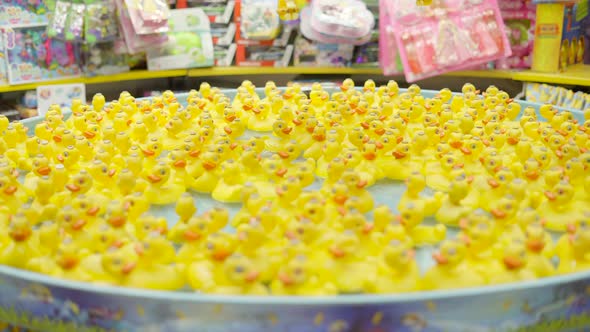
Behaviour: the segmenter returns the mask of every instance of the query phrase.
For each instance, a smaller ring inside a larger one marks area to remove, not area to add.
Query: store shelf
[[[590,86],[590,65],[580,65],[582,64],[569,67],[565,71],[557,73],[545,73],[526,70],[528,71],[515,72],[513,76],[514,80],[526,82],[532,82],[547,83],[559,85],[571,85]]]
[[[91,77],[80,77],[56,80],[47,81],[18,85],[0,86],[0,93],[18,91],[35,90],[38,86],[43,85],[66,84],[75,83],[96,84],[136,80],[141,80],[172,77],[182,77],[187,75],[187,69],[182,69],[180,70],[174,70],[154,71],[140,70],[132,71],[110,75]]]
[[[208,68],[155,71],[140,70],[104,76],[90,77],[83,77],[33,83],[20,85],[0,86],[0,93],[7,92],[33,90],[40,85],[77,83],[94,84],[101,84],[114,82],[188,76],[196,78],[203,77],[226,76],[279,75],[383,75],[380,68],[341,68],[289,67],[280,68],[270,67],[215,67]],[[561,73],[542,73],[531,71],[485,70],[477,70],[459,71],[447,73],[441,76],[454,77],[477,78],[508,79],[529,82],[537,82],[568,85],[577,85],[590,86],[590,66],[576,65]],[[401,78],[402,74],[394,76]]]

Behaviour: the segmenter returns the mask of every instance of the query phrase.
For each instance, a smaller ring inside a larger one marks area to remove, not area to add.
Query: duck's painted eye
[[[160,174],[163,175],[165,175],[167,173],[165,169],[161,169],[163,170],[160,170]]]
[[[215,249],[215,245],[213,243],[209,242],[208,244],[207,242],[207,249],[209,250],[213,250]]]

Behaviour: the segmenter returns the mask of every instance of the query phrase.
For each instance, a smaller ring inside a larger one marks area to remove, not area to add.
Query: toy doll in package
[[[162,47],[156,48],[149,48],[147,51],[148,70],[176,69],[202,67],[212,66],[214,63],[214,55],[212,38],[208,19],[204,12],[199,8],[189,8],[191,9],[172,10],[170,18],[170,31],[168,34],[168,40]]]
[[[314,25],[313,8],[309,6],[301,10],[301,17],[300,32],[307,38],[325,44],[338,44],[361,45],[370,41],[372,36],[370,29],[366,34],[363,28],[361,33],[347,35],[342,31],[346,31],[347,27],[342,27],[342,29],[334,29],[331,33],[329,29],[321,28],[318,29],[316,25]],[[369,12],[371,19],[373,15]]]
[[[48,38],[46,31],[46,26],[38,26],[38,27],[6,29],[4,35],[9,81],[12,84],[16,84],[54,79],[66,77],[79,76],[81,72],[80,68],[77,64],[78,55],[78,51],[74,44],[55,39]]]
[[[4,0],[0,6],[0,26],[4,26],[19,25],[19,26],[32,25],[47,24],[49,11],[48,8],[53,8],[53,0],[44,0],[46,1],[36,0],[25,1],[19,0]]]
[[[240,34],[243,38],[253,40],[271,40],[277,37],[280,31],[280,20],[277,11],[277,4],[276,0],[242,0],[240,4]]]
[[[362,1],[354,0],[314,0],[311,5],[311,25],[315,31],[328,35],[350,38],[361,38],[370,34],[374,26],[374,17]]]
[[[125,0],[130,20],[134,29],[135,33],[140,35],[158,33],[163,33],[168,32],[169,28],[168,24],[168,20],[170,13],[166,0]]]
[[[414,0],[384,0],[391,26],[395,32],[394,37],[397,44],[405,71],[406,79],[410,82],[440,74],[445,72],[467,68],[499,59],[511,55],[511,49],[504,30],[504,26],[496,0],[440,0],[433,2],[432,6],[417,6]]]
[[[129,71],[129,66],[126,60],[126,56],[122,54],[116,54],[112,42],[104,42],[106,43],[90,44],[86,44],[82,46],[82,59],[84,72],[86,76],[109,75],[122,72]]]

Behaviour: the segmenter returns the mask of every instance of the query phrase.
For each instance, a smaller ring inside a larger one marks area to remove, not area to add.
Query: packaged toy
[[[344,67],[349,65],[352,59],[354,45],[346,44],[326,44],[313,41],[306,38],[300,35],[295,39],[294,58],[294,66],[319,67]]]
[[[49,20],[48,14],[49,14],[48,8],[55,8],[55,0],[48,0],[44,1],[34,0],[30,1],[14,0],[4,0],[0,6],[0,26],[12,26],[10,25],[26,26],[42,24],[46,24]]]
[[[350,38],[361,38],[369,34],[374,26],[374,17],[363,2],[356,0],[317,0],[312,2],[311,7],[311,25],[315,31],[328,35]]]
[[[197,7],[202,9],[208,17],[210,23],[224,24],[228,24],[231,20],[234,9],[236,5],[235,1],[231,0],[189,0],[187,4],[189,8]],[[176,9],[182,8],[177,5]]]
[[[161,33],[156,33],[145,35],[139,35],[135,33],[127,7],[123,0],[116,0],[117,10],[119,19],[119,23],[122,39],[116,43],[116,49],[118,53],[135,54],[144,52],[148,48],[152,48],[159,47],[168,40],[167,34]]]
[[[584,110],[590,108],[590,94],[587,94],[580,91],[575,92],[562,87],[558,87],[545,84],[535,83],[526,83],[525,92],[526,100],[531,102],[552,104],[556,106],[583,111]]]
[[[371,42],[363,45],[356,46],[354,50],[352,63],[352,67],[379,67],[379,42]]]
[[[499,5],[506,28],[506,33],[512,49],[512,56],[496,61],[496,68],[503,69],[515,69],[530,68],[532,61],[532,53],[534,42],[536,7],[533,5],[531,0],[514,1],[510,0],[500,0]]]
[[[214,46],[215,45],[224,46],[228,46],[233,43],[236,32],[236,25],[237,24],[233,23],[228,24],[211,24],[211,33]]]
[[[52,38],[56,38],[65,39],[67,27],[68,19],[68,15],[70,14],[71,2],[64,0],[58,0],[55,4],[54,10],[54,14],[48,24],[47,31],[48,36]]]
[[[82,0],[75,0],[71,2],[67,16],[66,22],[65,39],[69,41],[80,41],[83,39],[86,7]]]
[[[212,66],[214,63],[213,45],[209,22],[203,10],[196,8],[173,10],[170,13],[170,31],[168,34],[168,40],[162,47],[156,48],[151,48],[147,49],[148,69],[152,70],[190,68]]]
[[[129,66],[126,61],[126,56],[122,54],[117,54],[114,49],[114,45],[111,41],[106,43],[88,44],[82,46],[82,52],[83,70],[86,76],[109,75],[122,72],[129,71]]]
[[[277,4],[275,0],[241,0],[239,3],[239,11],[235,14],[239,13],[240,33],[243,38],[253,40],[271,40],[277,37],[280,31],[280,22],[277,10]]]
[[[379,22],[379,35],[380,37],[378,41],[379,57],[379,64],[385,75],[394,75],[403,72],[403,68],[401,62],[401,60],[395,39],[394,31],[391,25],[390,16],[387,5],[387,0],[380,0]]]
[[[293,52],[293,45],[287,45],[286,47],[266,46],[254,46],[238,45],[236,53],[236,66],[247,66],[278,67],[285,67],[289,65]]]
[[[125,0],[126,7],[135,33],[140,35],[158,33],[168,32],[169,27],[167,22],[170,15],[169,9],[165,0]]]
[[[300,32],[307,38],[321,43],[332,44],[340,44],[361,45],[371,41],[372,35],[370,31],[367,33],[359,37],[352,35],[342,36],[338,34],[325,33],[314,28],[313,19],[313,11],[312,7],[305,7],[301,13],[301,17]]]
[[[564,70],[567,66],[583,62],[585,45],[584,37],[581,30],[580,23],[584,18],[588,16],[588,5],[581,6],[575,1],[560,2],[554,1],[535,1],[537,8],[535,37],[533,59],[532,69],[536,71],[547,72],[556,72],[560,70]]]
[[[250,39],[243,35],[240,22],[236,22],[236,30],[235,41],[238,45],[257,46],[272,46],[283,47],[288,44],[292,37],[296,33],[297,29],[293,26],[283,25],[280,30],[280,34],[275,38],[266,40]]]
[[[6,54],[4,46],[5,46],[4,39],[4,29],[0,27],[0,86],[9,84],[8,83],[8,75],[6,61]]]
[[[385,0],[383,2],[389,15],[392,33],[383,35],[387,40],[392,34],[398,47],[408,82],[414,81],[446,72],[471,67],[511,55],[511,49],[504,30],[504,26],[496,0],[480,0],[476,1],[458,0],[438,1],[431,6],[417,6],[414,1],[406,0]]]
[[[237,46],[236,44],[232,44],[228,46],[215,45],[214,48],[215,66],[220,67],[228,67],[232,65],[236,54]]]
[[[116,38],[118,33],[116,11],[116,5],[114,0],[86,0],[85,33],[85,40],[89,43],[94,43],[104,41],[110,41]]]
[[[7,65],[10,84],[17,84],[47,80],[80,75],[81,71],[78,65],[78,50],[74,44],[47,37],[46,26],[37,26],[39,27],[17,28],[6,28],[4,35],[4,46],[6,50]]]

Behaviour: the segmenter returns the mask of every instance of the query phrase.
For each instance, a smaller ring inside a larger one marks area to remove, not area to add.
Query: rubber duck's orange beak
[[[392,154],[396,159],[401,159],[406,157],[406,153],[399,151],[393,151]]]
[[[470,184],[474,181],[475,177],[473,175],[469,175],[468,177],[467,175],[467,180],[468,184]]]
[[[565,131],[561,129],[559,129],[555,131],[565,137],[569,136],[568,135],[568,132]]]
[[[367,160],[371,161],[376,159],[377,156],[375,152],[367,152],[363,154],[363,157]]]
[[[162,179],[161,177],[153,174],[149,174],[147,178],[150,182],[155,184],[156,183],[160,182]]]
[[[460,141],[454,141],[449,143],[450,146],[456,149],[460,148],[462,146],[462,142]]]
[[[280,151],[279,153],[278,151],[278,155],[283,159],[285,159],[289,158],[289,153],[284,151]]]
[[[224,249],[221,249],[216,251],[212,254],[212,258],[218,261],[222,261],[224,260],[231,255],[231,252],[228,251]]]
[[[511,270],[517,269],[523,266],[524,263],[520,259],[513,257],[505,257],[503,260],[504,263],[507,268]]]
[[[87,209],[86,214],[89,216],[96,216],[100,210],[100,208],[96,206]]]
[[[544,248],[545,244],[542,240],[536,239],[529,239],[526,244],[528,249],[532,251],[537,253],[542,251]]]
[[[180,159],[180,160],[175,161],[173,164],[174,167],[178,168],[182,168],[186,167],[186,163],[187,164],[185,160],[184,159]]]
[[[79,219],[81,220],[78,220],[72,224],[72,229],[75,230],[81,230],[87,223],[87,221],[83,219]]]
[[[58,143],[62,142],[62,137],[59,135],[54,135],[53,138],[54,142]]]
[[[370,124],[366,122],[362,122],[361,125],[365,130],[370,128]]]
[[[487,147],[490,145],[490,141],[487,139],[482,139],[482,143]]]
[[[67,184],[66,187],[70,192],[77,192],[81,190],[82,189],[78,186],[74,184]]]
[[[530,179],[531,180],[536,180],[538,179],[540,175],[538,171],[539,170],[530,170],[525,173],[526,177]]]
[[[463,241],[464,242],[466,246],[470,246],[471,242],[471,240],[469,236],[465,234],[462,234],[461,237],[461,241]]]
[[[349,89],[349,87],[344,85],[340,85],[340,88],[342,92],[347,92]]]
[[[136,243],[134,247],[134,251],[140,256],[142,256],[145,252],[143,245],[140,244],[140,243]]]
[[[238,147],[238,143],[234,142],[229,145],[229,146],[231,150],[236,150],[234,149]]]
[[[342,194],[338,194],[333,197],[334,202],[338,204],[338,205],[342,205],[348,200],[348,196]]]
[[[311,134],[314,132],[315,126],[311,126],[313,127],[306,127],[306,131]]]
[[[509,137],[508,136],[507,141],[510,145],[516,145],[519,141],[519,139],[515,137]]]
[[[107,175],[112,178],[116,173],[116,169],[112,169],[108,171]]]
[[[288,135],[289,134],[290,134],[293,129],[292,127],[285,127],[287,128],[283,128],[282,131],[283,133]]]
[[[150,157],[155,155],[155,152],[153,150],[147,149],[142,149],[143,154],[147,157]]]
[[[37,168],[36,172],[43,176],[45,176],[49,174],[51,172],[51,168],[47,166],[44,166]]]
[[[113,216],[108,219],[109,224],[114,227],[120,227],[124,225],[126,221],[126,218],[122,216]]]
[[[186,230],[183,234],[184,239],[190,242],[191,241],[196,241],[200,239],[201,239],[202,235],[200,233],[190,230]]]
[[[262,111],[258,108],[253,108],[252,111],[256,114],[260,114],[261,112]]]
[[[469,223],[467,219],[463,218],[459,220],[459,227],[462,229],[467,229],[469,225]]]
[[[498,182],[494,179],[488,179],[488,181],[487,181],[490,186],[490,187],[494,188],[498,188],[500,186],[499,182]]]
[[[18,187],[14,186],[7,186],[9,187],[5,188],[3,192],[7,195],[14,195],[14,194],[18,189]]]
[[[363,179],[361,179],[357,182],[356,187],[359,189],[365,188],[368,184],[368,181]]]
[[[64,270],[68,270],[72,269],[77,265],[79,261],[77,258],[73,257],[65,257],[61,260],[60,260],[59,264]]]
[[[199,157],[199,156],[201,152],[200,150],[192,150],[188,153],[191,157],[195,158]]]
[[[577,228],[575,224],[571,223],[569,223],[566,228],[567,232],[571,234],[575,233],[575,232]]]
[[[131,273],[136,267],[136,263],[129,263],[122,267],[122,268],[121,272],[126,275]]]
[[[560,159],[564,158],[563,157],[563,151],[562,153],[561,149],[557,149],[555,152],[555,155]]]
[[[83,134],[87,139],[91,139],[95,137],[97,135],[93,132],[89,131],[84,131]]]
[[[277,187],[276,187],[275,191],[277,195],[282,197],[285,193],[285,192],[282,187],[283,186],[279,186]]]
[[[460,169],[464,168],[464,164],[462,163],[457,163],[452,167],[455,169]]]
[[[369,234],[374,228],[374,224],[372,223],[369,223],[365,224],[362,230],[363,234]]]
[[[378,128],[377,130],[376,128],[374,132],[378,135],[380,136],[384,134],[385,133],[385,129],[383,128]]]
[[[278,275],[278,279],[286,286],[290,286],[294,284],[295,282],[295,280],[285,273],[279,273]]]
[[[209,171],[214,169],[218,166],[217,165],[215,162],[211,161],[204,161],[203,163],[203,167],[207,170]]]
[[[375,143],[377,149],[382,149],[384,148],[384,144],[383,146],[382,142],[379,141]]]
[[[436,264],[443,265],[448,264],[448,258],[444,256],[444,255],[439,252],[437,252],[432,255],[433,259],[438,263]]]
[[[63,161],[65,160],[63,155],[61,154],[59,154],[56,159],[61,163],[65,162]]]
[[[244,280],[249,283],[255,282],[258,278],[260,274],[258,271],[252,271],[246,275]]]
[[[500,219],[506,218],[507,215],[505,211],[497,209],[492,209],[490,212],[495,218]]]
[[[472,151],[468,148],[464,146],[463,145],[460,149],[461,152],[465,155],[471,155],[472,153]]]
[[[297,126],[301,125],[302,123],[303,122],[298,119],[296,118],[291,121]]]
[[[343,250],[337,247],[333,246],[329,248],[330,253],[331,253],[334,258],[341,258],[345,256],[346,254]]]
[[[224,132],[228,134],[228,135],[232,133],[233,132],[231,128],[227,126],[224,127]]]
[[[277,176],[282,177],[288,172],[288,169],[286,168],[282,168],[278,170],[275,173]]]
[[[555,201],[557,197],[556,196],[553,192],[549,191],[545,191],[545,193],[544,193],[547,199],[549,199],[551,201]]]

